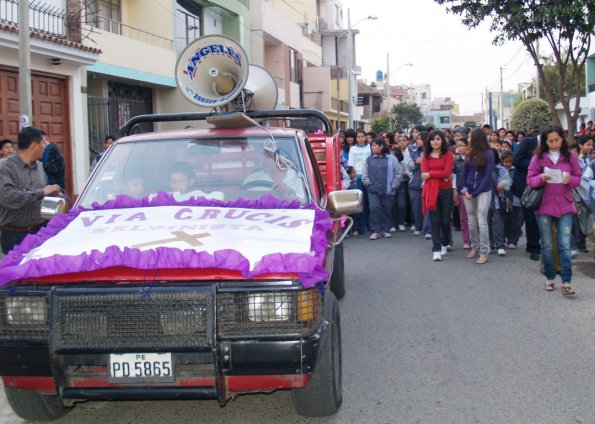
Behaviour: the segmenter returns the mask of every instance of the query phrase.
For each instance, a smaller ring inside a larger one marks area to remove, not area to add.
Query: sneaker
[[[445,247],[447,247],[447,251],[450,251],[448,252],[452,251],[452,245],[450,244]]]
[[[398,228],[400,232],[406,231],[406,227],[403,225],[399,225]]]
[[[441,252],[433,252],[433,261],[441,261],[442,259]]]
[[[415,225],[412,225],[410,228],[411,231],[416,231],[416,229]]]
[[[530,259],[535,261],[539,261],[540,259],[540,254],[538,253],[532,252],[534,253],[530,253]]]
[[[505,249],[501,248],[499,250],[498,248],[497,254],[498,252],[498,256],[506,256],[506,252]]]
[[[464,244],[463,245],[463,249],[467,250],[471,249],[471,245],[467,243],[466,243]]]
[[[354,236],[358,236],[359,234],[359,232],[357,231],[353,231],[352,235]]]
[[[421,232],[416,230],[413,232],[414,236],[419,236]]]
[[[380,236],[381,235],[377,232],[373,232],[369,238],[371,240],[377,240]]]
[[[573,258],[577,256],[578,255],[578,251],[576,250],[571,250],[571,257]]]
[[[389,232],[385,232],[384,234],[383,232],[383,237],[386,238],[391,238],[392,236]]]
[[[512,250],[517,248],[517,246],[513,243],[509,243],[508,245],[508,249],[512,249]]]
[[[431,234],[425,234],[425,238],[426,240],[430,240],[432,238]]]
[[[591,252],[588,249],[584,248],[585,249],[578,249],[579,253],[583,254],[587,254]]]
[[[396,228],[395,227],[391,227],[390,229],[390,233],[392,233],[396,232]]]
[[[440,254],[443,256],[447,254],[448,250],[448,246],[441,246],[441,249]]]

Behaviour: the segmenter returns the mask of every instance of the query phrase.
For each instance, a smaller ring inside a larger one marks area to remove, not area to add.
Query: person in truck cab
[[[275,158],[265,155],[262,159],[262,166],[254,172],[246,177],[241,186],[243,190],[250,191],[258,191],[269,192],[274,196],[280,197],[286,199],[298,199],[303,203],[307,198],[306,193],[302,179],[294,169],[283,164],[278,164]]]
[[[197,188],[198,182],[196,175],[189,163],[181,162],[176,162],[171,165],[169,169],[169,186],[176,200],[180,201],[187,200],[193,197],[202,197],[220,200],[224,200],[224,195],[222,192],[218,191],[207,193]]]

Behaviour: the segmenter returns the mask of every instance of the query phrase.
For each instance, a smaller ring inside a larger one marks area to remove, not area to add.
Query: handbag
[[[534,210],[538,209],[541,203],[542,198],[543,194],[543,187],[536,188],[534,189],[527,185],[523,192],[520,200],[523,207],[527,209],[534,209]]]

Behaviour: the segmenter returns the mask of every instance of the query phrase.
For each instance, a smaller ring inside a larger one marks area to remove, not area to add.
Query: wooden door
[[[72,160],[72,150],[69,120],[68,93],[68,81],[66,77],[37,73],[32,73],[32,100],[33,111],[32,124],[46,132],[49,140],[57,143],[64,155],[66,166],[66,185],[67,191],[71,197],[73,193]],[[19,129],[19,79],[17,70],[8,68],[0,68],[0,139],[8,138],[14,141],[16,145]]]
[[[32,75],[32,82],[33,114],[33,125],[41,129],[47,133],[48,140],[57,144],[65,157],[65,174],[66,188],[69,195],[72,196],[73,192],[72,175],[72,147],[70,141],[70,132],[68,102],[67,82],[66,78],[61,78],[52,76],[38,75]]]

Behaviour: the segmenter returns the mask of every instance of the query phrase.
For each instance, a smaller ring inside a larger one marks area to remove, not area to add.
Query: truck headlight
[[[16,297],[8,297],[5,299],[6,317],[8,325],[23,326],[29,326],[42,324],[47,321],[47,300],[45,297],[33,296],[20,296]]]
[[[290,317],[290,308],[289,295],[271,292],[269,293],[261,293],[249,294],[247,295],[248,317],[250,321],[263,322],[288,321]]]

